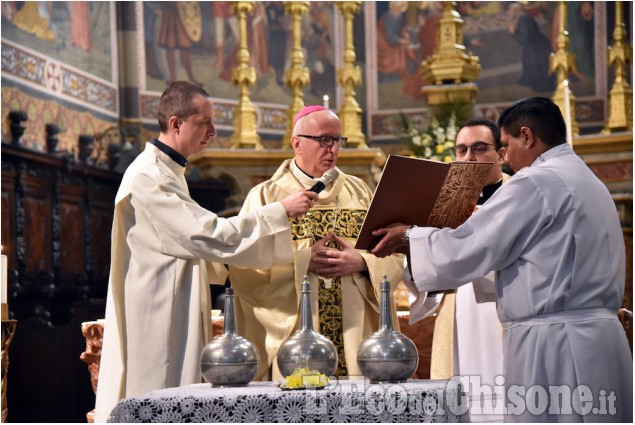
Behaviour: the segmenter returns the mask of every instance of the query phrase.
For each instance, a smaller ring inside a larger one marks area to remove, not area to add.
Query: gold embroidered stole
[[[454,356],[456,291],[454,290],[446,290],[438,310],[434,328],[431,354],[430,379],[441,379],[445,380],[450,379],[454,376]]]
[[[356,239],[366,216],[366,209],[342,209],[337,207],[310,209],[303,217],[289,218],[293,240],[304,239],[312,239],[315,243],[331,232],[342,238]],[[318,302],[319,312],[320,333],[332,341],[338,351],[338,365],[335,375],[343,377],[348,376],[344,346],[344,335],[343,324],[341,277],[330,279],[319,278]],[[327,246],[340,249],[334,241],[328,241]]]

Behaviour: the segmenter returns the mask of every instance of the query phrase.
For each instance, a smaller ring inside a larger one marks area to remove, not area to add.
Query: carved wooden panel
[[[75,276],[79,276],[85,274],[85,252],[81,247],[85,245],[84,218],[84,188],[70,182],[61,181],[57,186],[58,199],[59,235],[58,235],[59,245],[59,265],[62,279],[69,279]]]
[[[51,177],[50,173],[44,173],[37,175],[35,173],[21,172],[21,187],[23,192],[24,224],[24,253],[25,275],[34,276],[42,272],[53,272],[52,263],[51,229],[52,207],[52,194],[50,184]]]
[[[106,285],[109,277],[110,265],[110,248],[111,232],[114,213],[114,201],[118,185],[107,186],[94,184],[88,188],[90,211],[88,219],[91,242],[90,246],[91,254],[91,265],[92,272],[97,281],[105,283],[103,286],[92,288],[96,291],[101,291],[104,297],[106,293]],[[110,241],[104,244],[104,240]]]
[[[38,318],[28,318],[19,321],[13,341],[10,348],[10,372],[8,376],[8,422],[67,422],[85,422],[85,412],[94,407],[95,397],[91,387],[90,377],[85,364],[78,358],[85,346],[85,341],[81,331],[81,323],[102,316],[104,307],[104,302],[83,301],[73,304],[75,314],[72,320],[65,325],[57,326]]]
[[[15,219],[16,221],[15,210],[16,203],[15,194],[15,179],[16,173],[14,164],[6,164],[2,163],[2,186],[0,198],[1,229],[2,229],[0,240],[3,248],[3,254],[8,255],[8,269],[15,269],[14,261],[15,255],[15,242],[16,237],[15,232]]]

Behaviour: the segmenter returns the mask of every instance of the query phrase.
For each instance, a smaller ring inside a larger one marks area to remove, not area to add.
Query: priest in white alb
[[[502,395],[494,393],[496,378],[503,375],[502,327],[496,312],[495,286],[492,273],[450,291],[440,291],[411,295],[410,324],[429,316],[436,315],[432,344],[430,374],[430,379],[448,379],[459,376],[465,390],[470,396],[470,420],[474,422],[499,422],[503,420],[501,412]],[[481,118],[475,118],[464,123],[457,132],[454,150],[457,161],[470,161],[489,162],[493,164],[477,203],[477,208],[484,204],[510,177],[501,170],[506,152],[500,142],[500,131],[495,122]],[[405,280],[412,280],[408,273]]]
[[[372,252],[380,257],[390,254],[407,240],[414,284],[410,289],[417,292],[455,288],[492,271],[496,273],[497,313],[503,326],[505,422],[633,422],[632,359],[625,332],[616,314],[623,301],[625,281],[625,249],[622,231],[614,202],[606,187],[566,143],[565,122],[559,109],[549,98],[521,99],[501,114],[498,122],[507,160],[516,173],[474,214],[457,229],[414,228],[398,223],[374,231],[374,235],[383,237]]]
[[[222,263],[233,263],[245,266],[262,267],[289,261],[293,256],[288,216],[304,215],[318,195],[305,190],[297,191],[286,198],[243,216],[224,219],[198,205],[190,196],[185,177],[186,159],[203,150],[216,134],[213,118],[213,106],[210,96],[198,85],[182,81],[172,83],[163,93],[159,105],[160,138],[148,141],[145,149],[126,170],[116,197],[112,235],[112,253],[104,329],[104,334],[96,401],[95,422],[104,422],[119,400],[155,390],[203,382],[199,361],[202,349],[211,338],[211,313],[210,283],[224,284],[227,272]]]

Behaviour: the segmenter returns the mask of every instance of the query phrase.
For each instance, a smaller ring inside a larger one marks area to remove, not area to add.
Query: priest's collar
[[[148,141],[161,151],[167,155],[175,162],[181,166],[186,167],[188,163],[188,160],[171,147],[163,143],[156,138],[152,138]]]
[[[485,203],[496,191],[498,189],[502,186],[502,176],[501,179],[495,183],[492,184],[484,187],[481,193],[477,202],[477,205],[481,205]]]
[[[291,165],[291,169],[294,175],[297,175],[299,171],[301,173],[308,178],[313,180],[316,178],[303,170],[298,166],[296,161],[295,158],[294,158]]]

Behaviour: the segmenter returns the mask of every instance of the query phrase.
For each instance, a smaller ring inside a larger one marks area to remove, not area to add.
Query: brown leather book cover
[[[390,155],[376,189],[366,217],[359,234],[355,248],[360,249],[371,250],[380,239],[371,235],[373,230],[398,222],[430,227],[458,227],[472,214],[493,163],[469,162],[457,162],[447,163],[395,155]]]

